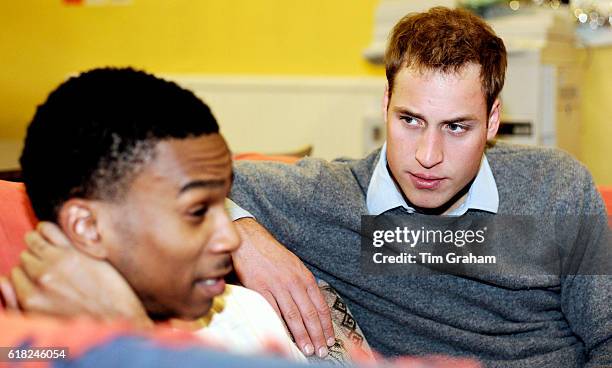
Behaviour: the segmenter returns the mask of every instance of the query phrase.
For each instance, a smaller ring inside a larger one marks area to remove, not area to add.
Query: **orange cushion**
[[[18,263],[20,252],[26,247],[24,239],[25,232],[32,230],[35,227],[37,220],[32,209],[23,184],[4,181],[0,180],[0,275],[5,275],[9,273],[10,269]]]
[[[602,196],[606,206],[608,215],[608,221],[611,226],[612,226],[612,187],[608,186],[609,187],[599,186],[598,188]]]
[[[273,161],[286,163],[291,164],[297,162],[300,158],[294,156],[274,155],[267,155],[256,153],[242,153],[234,155],[234,160],[240,160],[263,161]]]

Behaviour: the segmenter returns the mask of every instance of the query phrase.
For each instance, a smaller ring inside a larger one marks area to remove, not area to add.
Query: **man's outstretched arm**
[[[245,286],[260,293],[273,307],[279,315],[283,317],[297,344],[304,354],[309,355],[315,353],[320,357],[326,356],[328,352],[326,345],[332,346],[335,341],[329,308],[322,295],[315,279],[311,272],[305,267],[301,260],[281,244],[264,228],[252,218],[244,218],[234,221],[242,240],[242,245],[233,255],[234,267],[239,278]]]
[[[316,202],[313,197],[318,191],[322,172],[327,172],[331,164],[322,160],[312,159],[304,159],[293,165],[265,162],[236,162],[234,171],[235,175],[231,198],[240,207],[250,212],[255,219],[241,219],[235,222],[244,242],[234,257],[234,266],[242,283],[246,286],[262,294],[283,317],[296,341],[299,348],[307,355],[314,353],[321,356],[327,354],[327,347],[333,345],[334,335],[329,308],[320,292],[315,278],[299,258],[301,247],[318,246],[303,242],[311,228],[300,225],[305,219],[316,218]],[[233,221],[243,216],[234,216],[234,211],[230,210]]]

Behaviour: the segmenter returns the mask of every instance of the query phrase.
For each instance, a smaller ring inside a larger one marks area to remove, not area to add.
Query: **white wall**
[[[377,122],[382,122],[381,104],[385,80],[381,78],[311,78],[305,77],[167,76],[185,87],[192,90],[210,106],[219,122],[222,132],[235,153],[254,151],[264,153],[281,153],[293,151],[306,145],[314,145],[313,156],[331,159],[341,156],[360,158],[372,147],[367,141],[371,134],[372,118],[367,121],[366,116],[374,117]]]
[[[18,158],[20,157],[23,142],[19,140],[14,140],[0,139],[0,170],[10,170],[19,168]]]

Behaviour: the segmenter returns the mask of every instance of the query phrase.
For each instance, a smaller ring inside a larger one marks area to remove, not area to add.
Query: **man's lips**
[[[215,274],[217,275],[208,276],[196,279],[195,284],[197,287],[210,297],[214,297],[223,293],[225,289],[225,282],[224,277],[228,275],[231,272],[232,268],[231,266],[222,272]]]
[[[408,172],[410,178],[414,186],[418,189],[424,189],[433,190],[437,189],[445,178],[425,173],[414,173]]]
[[[207,279],[201,279],[195,282],[195,286],[205,294],[208,298],[212,298],[223,293],[225,289],[225,280],[222,278],[209,278]]]

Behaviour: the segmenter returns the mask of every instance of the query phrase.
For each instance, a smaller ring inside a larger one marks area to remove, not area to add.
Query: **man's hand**
[[[324,299],[312,274],[297,257],[272,237],[270,233],[250,217],[234,221],[242,239],[242,245],[233,255],[234,267],[241,282],[247,287],[260,293],[273,307],[279,315],[283,317],[298,346],[306,356],[315,353],[322,358],[328,354],[327,345],[332,346],[335,342],[334,331],[332,326],[330,310]]]
[[[14,290],[13,286],[9,280],[9,279],[3,276],[0,276],[0,305],[7,310],[13,313],[19,313],[19,306],[17,301],[17,297]]]
[[[79,314],[86,314],[97,319],[106,320],[116,318],[128,319],[140,327],[147,327],[152,325],[140,301],[123,277],[107,262],[92,258],[76,250],[58,226],[48,222],[41,222],[35,230],[26,235],[27,250],[22,253],[20,266],[13,269],[10,279],[15,291],[19,305],[25,312],[35,312],[63,316],[73,316]]]

